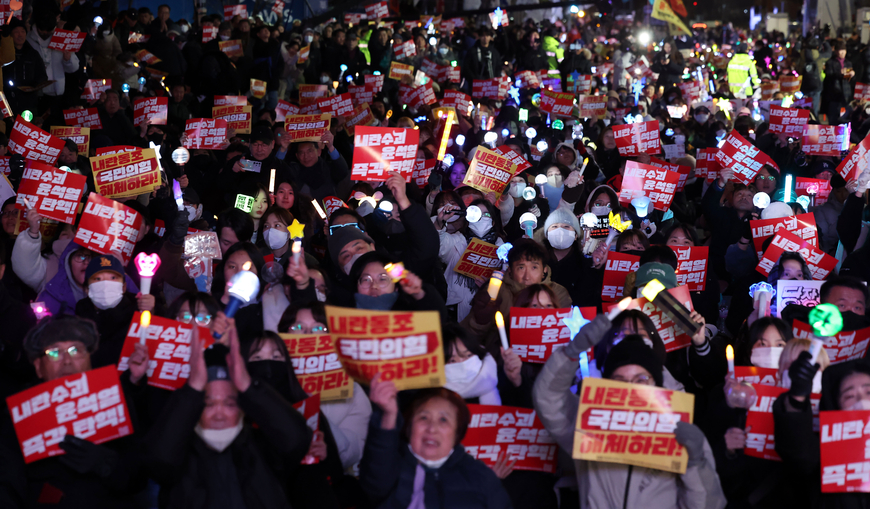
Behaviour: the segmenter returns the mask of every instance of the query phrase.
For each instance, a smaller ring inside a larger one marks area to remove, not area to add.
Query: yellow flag
[[[651,15],[652,17],[669,23],[675,26],[681,32],[689,36],[693,35],[680,18],[673,11],[667,0],[655,0],[654,7]]]

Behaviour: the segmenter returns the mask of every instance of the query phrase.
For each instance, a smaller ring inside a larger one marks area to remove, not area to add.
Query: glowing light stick
[[[150,292],[151,281],[160,265],[161,261],[159,257],[156,253],[149,255],[143,252],[138,254],[134,260],[136,266],[141,279],[140,289],[142,294],[149,294]]]
[[[183,198],[183,193],[178,180],[173,180],[173,194],[175,201],[177,205],[177,211],[184,211]]]
[[[832,337],[839,333],[843,327],[843,321],[842,316],[838,308],[832,304],[819,304],[810,311],[808,318],[811,326],[818,337]]]
[[[749,293],[751,297],[753,297],[755,303],[757,303],[758,314],[759,318],[762,317],[770,316],[770,302],[774,291],[772,285],[766,282],[760,282],[752,285],[751,284]]]
[[[259,292],[260,284],[259,277],[248,270],[250,267],[250,262],[246,262],[242,270],[235,274],[228,283],[229,288],[228,292],[230,298],[228,303],[225,308],[224,313],[227,318],[232,318],[240,308],[244,305],[250,304]],[[213,333],[215,339],[220,339],[223,334]]]
[[[525,187],[522,192],[522,196],[524,200],[529,201],[536,199],[537,193],[533,187]]]
[[[475,223],[480,220],[482,216],[482,211],[477,205],[473,205],[467,208],[466,217],[467,221],[471,223]]]
[[[451,127],[454,120],[454,115],[455,115],[453,110],[447,110],[447,116],[445,122],[444,129],[438,153],[437,160],[442,162],[446,153],[447,147],[450,137]],[[457,141],[458,143],[458,136]],[[464,143],[464,136],[463,141]]]
[[[302,242],[298,239],[294,239],[293,244],[292,242],[291,250],[293,258],[295,264],[299,264],[301,256],[302,250]]]
[[[327,217],[325,213],[316,199],[312,199],[312,203],[315,209],[322,219],[326,219]]]
[[[648,215],[650,202],[650,198],[645,196],[641,196],[631,200],[631,204],[635,207],[636,212],[639,218],[644,218]]]
[[[398,283],[400,280],[405,278],[405,269],[403,263],[400,262],[395,264],[391,263],[387,264],[384,268],[387,273],[391,278],[393,283]]]
[[[613,321],[619,314],[627,309],[631,303],[632,299],[629,297],[625,297],[613,308],[607,313],[608,320]]]
[[[496,311],[495,316],[495,320],[498,330],[502,348],[506,350],[510,348],[506,334],[503,315],[500,311]]]
[[[784,197],[784,203],[791,203],[793,176],[790,174],[786,174],[785,178]]]
[[[754,195],[753,199],[753,203],[756,208],[764,209],[769,206],[771,201],[769,195],[764,192],[759,192]]]
[[[543,186],[547,183],[547,179],[546,175],[542,174],[540,174],[535,177],[535,183],[538,187],[539,189],[539,193],[540,193],[542,197],[546,197]]]
[[[735,376],[734,355],[734,348],[730,344],[726,346],[726,360],[727,358],[729,376],[733,377]]]
[[[590,212],[587,212],[582,215],[580,219],[581,225],[585,228],[595,228],[598,224],[598,219],[596,215]]]
[[[570,336],[573,339],[579,332],[581,328],[591,321],[582,316],[579,307],[573,305],[570,315],[559,320],[568,327]]]
[[[666,314],[689,335],[693,336],[701,330],[702,326],[693,320],[688,309],[671,294],[665,290],[665,286],[657,279],[653,279],[642,289],[642,294],[648,301],[653,303]]]
[[[151,311],[146,310],[141,313],[140,317],[139,338],[139,342],[142,346],[146,344],[147,332],[151,322]]]
[[[522,214],[520,218],[520,226],[524,229],[526,234],[529,238],[533,238],[533,231],[537,226],[537,218],[531,212],[527,212]]]
[[[494,271],[491,276],[487,290],[492,302],[496,299],[502,285],[504,274],[500,271]]]
[[[270,171],[270,175],[269,192],[273,194],[274,194],[275,186],[276,169],[272,168]]]

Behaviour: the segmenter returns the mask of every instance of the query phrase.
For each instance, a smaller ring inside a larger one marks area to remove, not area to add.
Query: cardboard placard
[[[410,182],[415,162],[417,147],[419,143],[419,131],[414,129],[362,126],[355,126],[354,147],[351,176],[351,180],[375,182],[388,180],[390,171],[396,171],[402,174],[406,182]]]
[[[658,120],[652,121],[625,125],[613,126],[613,134],[620,155],[627,156],[635,156],[641,153],[651,154],[653,155],[661,152],[661,145],[658,127]]]
[[[659,308],[642,296],[633,300],[629,309],[638,308],[648,316],[653,323],[665,346],[665,350],[669,352],[687,347],[691,344],[691,337],[685,332],[666,314]],[[694,310],[690,294],[688,289],[685,285],[666,290],[690,311]],[[602,306],[608,312],[617,303],[606,303]]]
[[[154,219],[154,226],[153,230],[155,234],[162,238],[165,234],[166,228],[164,221],[160,219]],[[188,227],[187,233],[188,235],[197,233],[201,231],[197,229]]]
[[[676,192],[680,192],[684,190],[686,181],[692,169],[690,166],[680,165],[661,160],[652,156],[650,159],[650,165],[673,172],[679,175],[679,179],[676,188]],[[673,146],[671,145],[663,145],[667,154],[667,147]]]
[[[816,224],[814,213],[809,213],[781,218],[754,220],[750,220],[750,225],[753,237],[753,242],[759,260],[762,255],[762,247],[765,240],[770,237],[783,228],[788,231],[815,246],[818,245],[818,240]]]
[[[326,306],[329,332],[335,344],[341,361],[349,375],[359,382],[367,385],[376,374],[380,372],[382,381],[393,381],[399,390],[442,386],[446,383],[440,319],[437,311],[398,312],[384,311],[371,311],[331,306]]]
[[[331,336],[327,334],[317,336],[301,334],[280,334],[286,345],[299,383],[305,392],[312,395],[318,394],[322,401],[342,400],[353,396],[353,383],[340,362]]]
[[[148,354],[147,385],[169,390],[180,389],[188,380],[190,369],[189,360],[190,356],[193,324],[187,324],[159,316],[153,315],[149,326],[143,330],[140,324],[141,313],[136,310],[130,323],[117,367],[118,372],[125,372],[129,367],[129,358],[135,350],[135,346],[144,335]],[[214,342],[210,329],[202,326],[198,326],[200,339],[205,349]]]
[[[45,164],[32,161],[28,161],[20,182],[16,203],[16,207],[21,210],[26,210],[25,201],[45,218],[69,224],[74,224],[78,209],[78,206],[87,184],[87,180],[85,176],[63,171]]]
[[[776,233],[756,268],[756,270],[764,275],[769,276],[770,272],[779,260],[782,254],[787,251],[799,253],[807,264],[814,280],[824,280],[836,267],[838,260],[817,248],[817,247],[784,229],[780,229]]]
[[[97,108],[88,108],[84,109],[64,110],[63,113],[65,122],[67,126],[71,126],[93,128],[98,130],[102,128],[101,122]],[[52,126],[52,133],[54,129]]]
[[[602,293],[601,292],[603,302],[615,302],[623,299],[625,281],[627,274],[638,271],[640,256],[613,251],[608,253],[603,276]]]
[[[155,56],[155,55],[144,49],[137,51],[135,55],[139,62],[144,62],[149,65],[154,65],[158,63],[162,62],[162,60]]]
[[[454,267],[454,272],[473,278],[480,278],[486,280],[490,278],[495,269],[501,267],[501,262],[496,253],[497,248],[494,244],[488,243],[478,238],[472,238],[459,260]]]
[[[518,167],[509,159],[492,150],[478,146],[474,156],[468,167],[463,184],[479,190],[486,194],[492,192],[500,196],[508,186],[510,181],[518,172]]]
[[[65,454],[59,445],[67,434],[98,444],[119,438],[133,433],[125,399],[117,372],[112,365],[101,368],[63,377],[43,383],[7,398],[7,403],[25,463],[30,463],[48,457]]]
[[[404,58],[409,58],[417,55],[416,46],[413,40],[409,40],[401,43],[394,43],[393,48],[395,59],[400,60]]]
[[[285,129],[292,143],[303,142],[318,142],[329,127],[331,118],[329,113],[317,115],[292,115],[285,118]]]
[[[201,41],[203,45],[204,44],[210,42],[211,40],[216,39],[218,35],[219,27],[211,26],[213,27],[203,27],[202,37]]]
[[[328,89],[327,85],[299,85],[299,98],[300,106],[305,106],[315,104],[319,98],[327,97]]]
[[[340,199],[334,196],[329,196],[323,199],[324,210],[327,215],[327,218],[331,217],[331,214],[336,210],[343,208],[348,208],[347,204]]]
[[[215,96],[213,106],[248,106],[248,101],[246,96]]]
[[[65,144],[63,140],[53,136],[18,116],[8,140],[8,148],[11,153],[21,155],[26,159],[42,162],[52,165],[56,163],[61,150]]]
[[[540,81],[537,73],[530,70],[526,70],[515,74],[515,85],[519,88],[540,88]]]
[[[442,99],[439,103],[442,107],[454,107],[458,113],[467,116],[473,107],[472,98],[466,94],[460,91],[450,90],[445,90]]]
[[[230,21],[235,15],[239,15],[243,19],[249,18],[248,17],[246,4],[239,4],[235,5],[224,5],[224,21]]]
[[[523,362],[543,364],[558,349],[569,343],[572,339],[569,328],[562,322],[563,318],[571,317],[572,308],[553,309],[535,308],[523,308],[511,307],[510,312],[509,337],[511,349],[518,355]],[[580,312],[585,319],[592,320],[597,314],[597,309],[593,307],[580,307]]]
[[[688,461],[688,453],[676,440],[674,433],[677,422],[693,422],[694,396],[687,393],[643,385],[638,385],[597,378],[585,378],[580,388],[580,401],[576,422],[574,444],[572,458],[576,459],[633,465],[680,474],[685,473]]]
[[[776,304],[777,316],[781,316],[781,312],[787,305],[794,304],[809,307],[813,307],[820,303],[820,291],[823,281],[818,281],[784,280],[780,279],[777,283],[776,290]]]
[[[376,93],[380,93],[382,90],[385,78],[384,75],[374,75],[368,74],[364,76],[364,85],[372,85]]]
[[[73,140],[77,145],[77,151],[78,155],[82,155],[88,157],[89,153],[90,133],[90,128],[84,127],[68,127],[52,126],[50,131],[51,135],[63,140]]]
[[[556,469],[558,446],[537,417],[534,409],[503,406],[471,404],[467,406],[471,415],[471,420],[462,443],[467,453],[490,467],[494,465],[500,453],[504,453],[508,461],[516,461],[513,469],[555,473]]]
[[[509,87],[509,82],[499,78],[491,78],[493,79],[481,80],[473,80],[472,97],[480,99],[483,98],[487,98],[495,100],[505,100]]]
[[[321,398],[319,394],[315,394],[307,398],[292,405],[298,412],[302,414],[307,426],[314,432],[319,431],[319,422]],[[319,463],[320,459],[310,454],[306,454],[300,464],[310,465]]]
[[[216,119],[196,118],[187,120],[185,124],[185,134],[187,135],[186,148],[195,149],[205,149],[218,150],[222,149],[222,145],[227,138],[228,125],[226,120],[220,119]]]
[[[851,360],[864,358],[870,343],[870,327],[862,329],[849,331],[842,331],[835,336],[817,338],[823,340],[825,350],[828,355],[831,364],[836,364]],[[815,337],[811,325],[795,319],[792,324],[794,337],[799,338],[805,338],[809,339]]]
[[[245,54],[242,45],[241,40],[235,39],[234,40],[220,41],[218,42],[220,51],[221,51],[230,57],[241,57]]]
[[[531,167],[531,164],[521,155],[507,145],[502,145],[494,149],[495,152],[505,157],[513,164],[517,166],[517,170],[514,176],[519,174]]]
[[[854,146],[849,153],[838,165],[836,171],[848,182],[855,179],[870,166],[870,138],[870,134],[859,143]]]
[[[870,85],[864,83],[856,82],[853,96],[853,100],[860,101],[870,99]]]
[[[250,89],[253,96],[258,99],[262,99],[266,95],[267,89],[267,82],[265,81],[251,78],[250,81]]]
[[[821,493],[835,493],[870,492],[870,471],[867,467],[870,460],[870,452],[866,447],[867,438],[870,433],[870,410],[856,410],[852,411],[824,411],[819,413],[820,427]]]
[[[735,377],[738,381],[775,387],[777,384],[778,369],[774,368],[764,368],[752,366],[735,366]]]
[[[79,51],[87,34],[84,32],[62,30],[58,28],[55,29],[48,45],[49,49],[65,52],[70,52],[75,53]]]
[[[83,210],[75,238],[75,242],[100,254],[106,254],[119,253],[125,265],[130,261],[143,220],[138,213],[118,202],[95,193],[91,193]]]
[[[690,292],[701,291],[705,289],[707,271],[708,270],[709,246],[683,247],[670,246],[677,256],[678,266],[676,272],[676,277],[680,286],[687,286]]]
[[[357,125],[368,126],[374,124],[375,119],[368,104],[367,103],[363,103],[352,112],[345,122],[345,129],[351,137],[355,134],[355,128]]]
[[[342,94],[327,98],[321,98],[317,100],[317,104],[321,112],[331,114],[335,116],[346,116],[352,113],[354,108],[351,94],[349,93]]]
[[[137,151],[142,150],[141,148],[132,146],[124,145],[120,145],[116,146],[113,146],[95,149],[95,156],[107,155],[112,154],[119,154],[125,152],[133,152]]]
[[[428,82],[418,87],[413,89],[402,102],[413,108],[418,109],[423,106],[434,105],[437,101],[434,89],[431,82]]]
[[[124,198],[149,193],[161,185],[160,169],[155,149],[145,149],[131,152],[98,156],[90,159],[97,192],[108,198]]]
[[[577,75],[578,79],[573,81],[570,86],[573,91],[573,95],[587,95],[591,92],[594,76],[592,75]]]
[[[797,76],[786,74],[781,74],[778,79],[780,87],[780,91],[785,95],[793,95],[800,90],[802,81],[802,75]]]
[[[751,429],[746,435],[746,446],[743,452],[747,456],[777,461],[782,461],[775,449],[774,421],[772,408],[776,398],[788,389],[760,384],[753,384],[758,397],[754,405],[748,409],[746,420],[746,427]]]
[[[299,114],[300,108],[298,105],[292,104],[284,100],[278,100],[278,103],[276,107],[276,122],[285,122],[286,117]]]
[[[780,87],[778,82],[767,82],[765,83],[761,83],[761,100],[768,101],[772,100],[775,93],[779,92]]]
[[[758,172],[766,164],[778,169],[778,167],[769,156],[743,138],[736,131],[732,131],[717,153],[718,162],[723,167],[733,168],[735,180],[747,185],[753,182]]]
[[[139,126],[144,122],[150,125],[166,125],[168,116],[168,97],[153,97],[149,98],[141,98],[134,101],[134,125]]]
[[[619,203],[626,205],[630,204],[633,199],[640,197],[648,197],[651,201],[650,205],[657,210],[667,211],[674,197],[680,176],[678,173],[673,172],[650,165],[628,160],[625,164],[625,169],[622,184],[619,195]]]
[[[540,106],[541,110],[556,116],[568,117],[572,115],[573,107],[574,94],[557,92],[549,90],[542,90]]]
[[[81,98],[90,101],[94,101],[100,98],[101,94],[112,87],[112,80],[108,79],[103,79],[99,80],[95,79],[89,79],[86,83]]]
[[[309,57],[310,53],[310,45],[309,45],[302,48],[298,51],[298,57],[297,64],[301,64],[307,61]]]
[[[796,108],[786,108],[776,105],[770,105],[769,120],[770,124],[769,129],[771,132],[779,134],[786,138],[789,137],[797,138],[803,136],[803,128],[809,121],[810,111]]]
[[[361,86],[349,86],[348,90],[352,97],[353,103],[357,107],[364,103],[369,104],[373,102],[375,95],[374,86],[370,85],[365,85]]]
[[[250,134],[252,122],[252,106],[222,106],[212,108],[212,118],[217,119],[222,119],[226,121],[228,129],[234,129],[237,134]]]
[[[807,196],[812,195],[808,192],[811,188],[815,193],[811,193],[815,196],[814,206],[819,206],[827,202],[831,192],[832,188],[830,181],[825,179],[820,179],[801,177],[795,177],[795,192],[797,196]]]
[[[389,71],[388,79],[399,80],[405,77],[411,77],[413,74],[413,65],[403,64],[396,61],[392,61]]]
[[[605,116],[606,112],[606,105],[607,97],[600,95],[586,95],[577,97],[578,110],[579,110],[578,116],[581,118],[601,118]]]
[[[373,4],[365,5],[367,19],[376,20],[390,16],[389,14],[388,4],[386,0],[382,0]]]
[[[839,157],[841,153],[849,150],[850,144],[850,124],[832,125],[804,124],[802,135],[802,145],[801,150],[808,155],[831,156]]]
[[[432,171],[435,167],[437,163],[437,159],[416,159],[414,169],[412,175],[412,181],[420,188],[424,188],[427,184]]]
[[[709,148],[707,149],[698,149],[697,152],[695,172],[695,176],[698,178],[702,178],[710,183],[718,177],[719,170],[721,166],[716,158],[716,153],[718,152],[718,148]]]

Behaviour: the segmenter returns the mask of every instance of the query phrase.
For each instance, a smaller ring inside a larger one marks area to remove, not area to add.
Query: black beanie
[[[615,370],[626,365],[639,365],[648,371],[653,377],[655,381],[655,385],[659,387],[663,387],[663,364],[656,356],[652,348],[647,345],[641,336],[633,334],[624,337],[623,340],[613,347],[607,355],[603,373],[603,377],[609,379]]]

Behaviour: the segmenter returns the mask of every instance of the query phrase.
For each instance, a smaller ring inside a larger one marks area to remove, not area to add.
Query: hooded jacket
[[[79,61],[75,53],[72,54],[69,60],[64,60],[64,52],[53,50],[48,47],[51,37],[44,39],[39,36],[35,24],[31,29],[27,36],[27,41],[40,55],[44,63],[47,76],[47,80],[52,80],[56,82],[42,89],[44,94],[52,96],[63,96],[65,88],[65,73],[75,73],[79,68]]]
[[[35,239],[30,236],[28,232],[23,232],[16,237],[12,255],[12,267],[16,275],[26,284],[36,292],[42,291],[50,280],[54,277],[57,272],[59,258],[70,242],[68,239],[59,239],[52,244],[52,253],[47,257],[42,256],[41,252],[42,246],[42,235]]]
[[[73,252],[84,248],[75,242],[70,242],[60,256],[59,263],[56,275],[51,279],[37,297],[37,302],[44,302],[51,315],[63,314],[74,315],[77,302],[85,297],[84,291],[74,281],[69,263],[69,259]],[[135,294],[139,291],[138,287],[129,276],[125,274],[126,286],[128,292]]]

